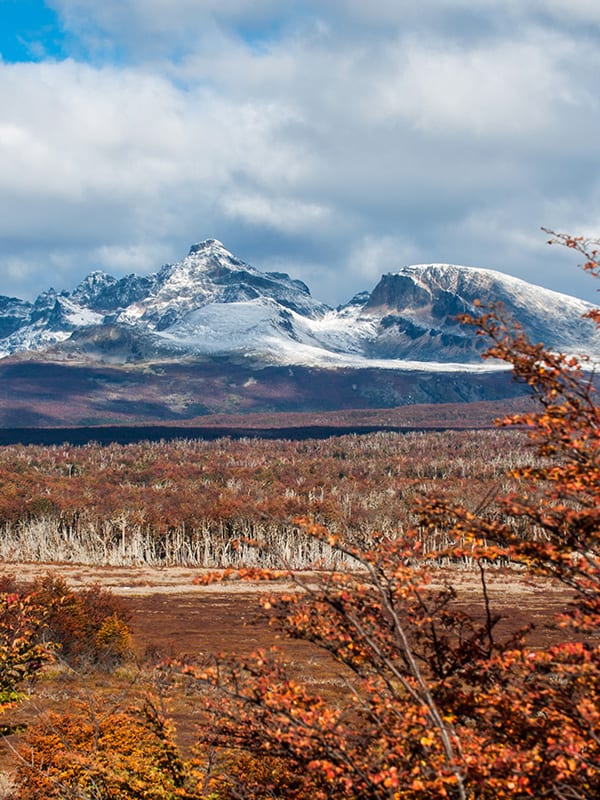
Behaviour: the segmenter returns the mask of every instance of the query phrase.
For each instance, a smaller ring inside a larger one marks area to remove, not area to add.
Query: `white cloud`
[[[324,206],[312,203],[305,203],[275,196],[270,197],[262,195],[238,194],[234,192],[223,197],[221,205],[225,213],[232,217],[254,225],[262,225],[286,232],[299,233],[309,233],[316,228],[328,224],[331,219],[331,211]]]
[[[244,174],[255,183],[273,183],[282,172],[291,180],[300,167],[294,146],[278,139],[278,130],[285,121],[284,110],[271,104],[237,107],[201,88],[185,91],[158,75],[139,70],[110,68],[97,69],[70,61],[60,63],[0,65],[0,190],[5,198],[12,200],[13,218],[25,209],[16,209],[20,199],[24,204],[44,200],[55,203],[114,206],[121,215],[120,203],[128,204],[130,217],[138,216],[137,206],[168,206],[178,191],[186,197],[191,190],[212,198],[229,188],[236,175]],[[9,222],[0,218],[0,229]]]
[[[387,80],[382,80],[371,99],[375,111],[384,119],[400,119],[425,131],[445,138],[456,133],[487,140],[528,139],[546,132],[558,124],[565,105],[576,104],[581,93],[577,86],[570,86],[561,62],[574,56],[572,45],[560,37],[533,36],[472,47],[441,47],[413,39],[397,45],[391,55]]]
[[[355,246],[350,256],[348,265],[351,272],[363,280],[364,285],[373,285],[383,273],[398,271],[401,267],[419,260],[420,256],[419,250],[415,243],[406,238],[391,236],[384,236],[366,235]]]
[[[277,267],[319,284],[344,299],[399,261],[463,261],[518,271],[523,277],[539,268],[542,256],[526,242],[543,223],[565,228],[558,217],[581,221],[599,219],[600,199],[596,184],[600,49],[592,31],[583,36],[562,20],[563,3],[543,0],[528,5],[514,0],[434,0],[430,3],[344,0],[294,2],[221,0],[55,0],[80,59],[0,66],[0,195],[6,212],[0,218],[2,294],[20,285],[7,264],[52,262],[70,285],[92,266],[124,271],[155,269],[164,260],[179,258],[191,242],[214,235],[245,259],[266,265],[270,246]],[[574,0],[576,22],[593,24],[595,4]],[[80,55],[91,50],[103,56],[85,64]],[[47,274],[40,269],[37,289],[45,288]]]

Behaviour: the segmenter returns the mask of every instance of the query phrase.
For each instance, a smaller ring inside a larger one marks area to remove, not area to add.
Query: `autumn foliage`
[[[150,800],[196,800],[201,797],[202,773],[196,770],[193,762],[184,760],[174,740],[172,727],[152,702],[148,701],[141,706],[120,706],[92,700],[86,703],[78,702],[68,712],[47,714],[39,724],[29,730],[20,743],[16,755],[16,775],[18,787],[12,796],[16,800],[62,800],[66,798],[132,800],[139,798]]]
[[[63,579],[49,573],[33,582],[31,589],[39,604],[47,610],[43,631],[44,640],[55,642],[60,660],[79,670],[94,667],[111,668],[127,660],[131,655],[130,633],[128,628],[129,614],[121,600],[110,592],[97,586],[75,592]]]
[[[293,519],[307,514],[331,531],[368,543],[374,530],[393,536],[415,524],[414,501],[421,494],[442,491],[475,504],[498,483],[509,485],[508,468],[530,460],[519,433],[499,430],[453,431],[341,435],[327,440],[183,440],[107,446],[0,447],[0,557],[10,561],[69,561],[92,564],[190,565],[213,568],[254,565],[275,567],[283,560],[296,570],[313,566],[330,552],[313,537],[305,536]],[[245,545],[248,539],[259,539],[267,545],[262,551]],[[434,544],[444,545],[442,536]]]
[[[487,355],[511,363],[516,378],[529,386],[537,401],[537,411],[504,419],[501,425],[525,429],[537,457],[535,464],[514,469],[515,489],[498,500],[492,514],[486,499],[474,510],[442,497],[424,499],[419,506],[420,526],[395,539],[383,536],[369,549],[349,545],[320,525],[304,520],[304,530],[354,559],[359,572],[329,572],[286,596],[274,596],[266,602],[282,630],[330,652],[347,687],[333,700],[312,694],[310,687],[290,678],[286,667],[272,654],[260,653],[250,659],[224,658],[211,665],[181,667],[182,678],[205,689],[200,737],[206,748],[231,748],[287,765],[288,789],[283,796],[300,798],[425,799],[574,798],[585,800],[600,797],[600,411],[596,405],[592,377],[575,358],[548,352],[543,345],[532,343],[495,308],[470,321],[493,343]],[[537,578],[558,580],[572,589],[572,602],[557,622],[563,633],[554,646],[539,651],[528,646],[526,630],[508,639],[500,637],[485,580],[488,569],[507,562]],[[448,557],[460,560],[467,552],[480,569],[482,590],[479,613],[466,613],[451,585],[435,585],[445,578],[427,568],[428,559],[440,555],[423,550],[422,526],[446,532]],[[259,799],[268,795],[237,770],[234,796]],[[586,250],[579,240],[567,240],[567,245]],[[592,253],[586,269],[598,269]]]
[[[28,654],[27,645],[36,653],[50,653],[68,667],[81,671],[90,668],[111,668],[131,658],[131,644],[128,623],[130,616],[123,603],[109,591],[97,586],[75,592],[61,577],[48,573],[27,584],[20,584],[13,575],[0,576],[0,590],[4,590],[3,604],[0,608],[0,624],[6,629],[13,624],[17,630],[10,640],[10,651],[14,652],[18,643]],[[20,621],[18,626],[12,621],[16,614],[13,608],[18,610]],[[32,657],[32,664],[41,659]]]
[[[52,646],[40,641],[40,633],[44,628],[47,611],[32,593],[23,595],[15,592],[2,592],[0,596],[0,712],[6,707],[18,701],[23,695],[23,688],[52,657]]]

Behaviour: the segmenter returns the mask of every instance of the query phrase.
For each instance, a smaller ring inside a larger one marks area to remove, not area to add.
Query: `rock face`
[[[0,339],[6,339],[23,326],[28,318],[31,311],[31,303],[14,298],[0,296]]]
[[[208,305],[215,304],[249,303],[254,301],[271,300],[284,309],[289,309],[300,315],[312,317],[326,310],[326,306],[314,300],[305,284],[282,273],[263,273],[238,259],[226,250],[220,242],[212,239],[192,246],[188,254],[181,262],[163,267],[154,277],[149,291],[135,302],[130,303],[117,318],[118,323],[144,326],[150,331],[164,331],[183,319],[189,313]]]
[[[236,258],[218,241],[212,239],[193,245],[185,258],[148,276],[131,275],[118,279],[100,271],[92,272],[72,291],[45,290],[33,303],[0,296],[0,356],[31,352],[44,353],[53,360],[79,359],[118,364],[211,357],[248,359],[262,366],[302,365],[323,368],[372,369],[483,370],[479,354],[485,343],[457,321],[458,314],[477,311],[476,300],[485,305],[501,301],[507,311],[533,339],[565,352],[587,353],[596,359],[600,356],[600,337],[591,322],[581,318],[592,306],[584,301],[538,287],[491,270],[441,264],[409,266],[383,276],[372,292],[362,292],[335,310],[314,299],[305,283],[278,272],[263,272]]]
[[[78,286],[71,295],[72,300],[80,305],[100,314],[107,315],[123,310],[133,303],[141,300],[150,293],[156,282],[155,276],[144,277],[131,274],[121,279],[117,279],[101,271],[96,271],[89,274]]]

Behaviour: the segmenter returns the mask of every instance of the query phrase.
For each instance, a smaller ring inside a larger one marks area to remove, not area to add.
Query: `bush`
[[[38,602],[34,594],[0,593],[0,709],[17,701],[22,697],[22,687],[25,682],[31,679],[52,656],[52,647],[41,643],[39,638],[45,624],[45,609]]]
[[[80,591],[73,591],[62,577],[47,574],[25,587],[16,582],[13,576],[3,576],[0,580],[0,587],[10,588],[18,598],[30,596],[42,615],[35,632],[35,640],[38,644],[51,643],[56,647],[59,658],[73,668],[82,669],[93,667],[113,667],[129,659],[131,655],[129,630],[127,625],[130,616],[121,600],[108,591],[98,586]]]
[[[150,701],[141,707],[120,708],[116,706],[107,710],[106,701],[78,703],[68,712],[48,714],[41,722],[29,728],[18,746],[12,800],[52,800],[106,798],[117,800],[198,800],[202,796],[197,788],[202,776],[191,762],[184,761],[175,743],[172,729]]]
[[[49,574],[33,582],[32,589],[40,603],[48,609],[44,634],[47,638],[60,646],[60,657],[68,664],[79,669],[90,667],[114,666],[130,658],[129,635],[127,624],[129,615],[120,599],[98,585],[75,593],[62,578]]]

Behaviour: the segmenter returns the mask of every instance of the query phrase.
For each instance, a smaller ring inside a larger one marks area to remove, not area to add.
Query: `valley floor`
[[[50,573],[64,578],[74,590],[98,585],[120,596],[130,614],[136,663],[126,669],[110,674],[79,675],[50,668],[32,687],[31,699],[10,712],[11,722],[15,725],[32,723],[46,710],[89,697],[91,692],[109,702],[140,696],[151,686],[154,666],[162,658],[196,659],[212,654],[229,652],[242,656],[259,648],[280,647],[293,675],[322,696],[334,695],[346,681],[328,655],[305,642],[280,638],[263,611],[260,601],[265,592],[290,591],[295,585],[288,580],[257,584],[235,581],[198,586],[193,581],[203,570],[180,567],[98,567],[72,564],[3,562],[0,566],[0,574],[14,575],[24,582]],[[494,569],[489,571],[489,593],[493,609],[502,615],[497,634],[501,638],[531,623],[535,626],[529,642],[535,647],[543,647],[561,637],[552,619],[564,609],[570,593],[563,587],[546,580],[526,578],[520,570]],[[458,590],[460,604],[483,617],[479,572],[473,569],[440,568],[434,572],[435,583],[452,583]],[[178,733],[178,738],[185,749],[194,742],[196,719],[193,697],[176,696],[169,705]],[[11,748],[18,734],[13,734],[0,741],[0,770],[10,771],[14,756]],[[309,582],[313,572],[297,574]]]

